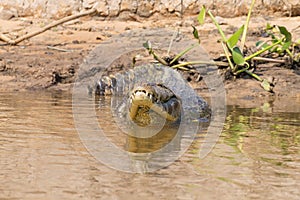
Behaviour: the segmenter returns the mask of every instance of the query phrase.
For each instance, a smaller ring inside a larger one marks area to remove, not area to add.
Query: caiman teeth
[[[137,92],[147,94],[146,90],[144,90],[138,89],[140,90],[135,90],[134,94],[135,93],[139,93]]]
[[[147,95],[151,101],[156,102],[156,100],[154,96],[152,94],[148,93]]]

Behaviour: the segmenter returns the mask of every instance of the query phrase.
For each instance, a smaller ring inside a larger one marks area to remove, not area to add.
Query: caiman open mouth
[[[169,121],[176,121],[180,117],[181,113],[181,100],[168,88],[161,84],[146,83],[135,87],[132,91],[130,96],[129,103],[129,115],[131,119],[141,125],[148,125],[151,121],[149,114],[150,110],[155,112]]]

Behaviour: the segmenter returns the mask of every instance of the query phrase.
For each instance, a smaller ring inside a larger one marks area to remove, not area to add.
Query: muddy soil
[[[91,50],[105,41],[114,35],[122,33],[127,30],[133,30],[139,28],[147,29],[161,27],[173,28],[175,31],[178,27],[184,33],[191,34],[192,30],[191,25],[197,25],[196,16],[190,16],[183,19],[173,18],[164,19],[158,18],[145,19],[135,18],[130,21],[115,20],[107,21],[100,18],[92,17],[81,18],[57,27],[21,43],[16,46],[9,46],[0,41],[0,92],[6,92],[28,90],[72,90],[72,84],[75,80],[80,65]],[[247,105],[252,103],[255,104],[260,100],[274,101],[283,99],[288,100],[285,106],[292,106],[300,103],[300,68],[290,69],[279,67],[274,64],[261,64],[257,69],[256,73],[265,78],[272,77],[276,78],[276,83],[273,94],[264,91],[256,80],[248,78],[243,78],[232,81],[225,81],[228,103],[237,101],[241,104],[245,101]],[[248,39],[248,44],[252,44],[260,39],[261,32],[267,22],[271,24],[284,25],[292,32],[295,39],[300,37],[300,17],[284,18],[257,17],[252,19]],[[20,18],[16,18],[8,21],[0,20],[0,32],[5,33],[12,37],[16,37],[40,28],[51,21],[47,19]],[[203,26],[198,28],[200,35],[202,45],[213,59],[221,53],[221,45],[217,42],[219,38],[218,33],[213,24],[208,23]],[[245,17],[237,18],[218,18],[225,33],[230,34],[240,26],[245,21]],[[203,88],[199,85],[202,95],[207,95],[208,90]]]

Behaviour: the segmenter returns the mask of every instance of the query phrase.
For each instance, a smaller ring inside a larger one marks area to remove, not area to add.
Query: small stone
[[[98,1],[94,6],[97,11],[99,15],[100,16],[105,17],[109,15],[109,9],[105,1]]]
[[[15,17],[15,15],[12,11],[8,10],[5,10],[2,6],[2,10],[0,7],[0,19],[6,20],[10,20],[11,18]]]
[[[83,8],[88,9],[90,9],[95,5],[96,1],[94,0],[84,0],[82,4]]]
[[[65,32],[66,35],[70,35],[74,34],[72,31],[68,30],[69,31]]]
[[[141,3],[138,8],[137,10],[137,14],[141,17],[150,17],[153,13],[154,4],[150,2],[144,2],[140,1]]]
[[[7,70],[6,69],[6,61],[4,59],[0,59],[0,72]]]
[[[121,6],[120,10],[121,12],[125,11],[129,11],[135,13],[138,8],[138,1],[134,0],[129,0],[125,1],[123,0],[121,3],[120,8]]]
[[[81,43],[77,40],[73,40],[72,43],[75,44],[79,44]]]
[[[293,17],[298,16],[300,16],[300,4],[296,4],[298,5],[292,5],[291,10],[291,14],[289,14]]]
[[[120,8],[121,0],[113,0],[115,1],[111,1],[109,7],[108,6],[109,10],[109,15],[113,17],[118,16],[120,12]]]
[[[227,25],[228,23],[225,19],[219,16],[216,16],[215,18],[219,25]]]

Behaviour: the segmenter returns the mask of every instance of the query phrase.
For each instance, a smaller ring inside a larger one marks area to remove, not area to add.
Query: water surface
[[[181,158],[169,166],[149,174],[132,174],[118,171],[110,168],[96,160],[86,149],[80,139],[74,124],[72,109],[72,95],[67,93],[27,93],[0,93],[0,199],[298,199],[300,195],[300,106],[290,110],[278,109],[267,103],[256,107],[245,108],[237,106],[228,106],[226,121],[222,135],[211,153],[204,159],[198,159],[199,148],[204,140],[204,133],[199,133],[191,146]],[[125,141],[112,135],[111,140],[122,146]],[[116,125],[106,120],[105,124],[107,129]]]

